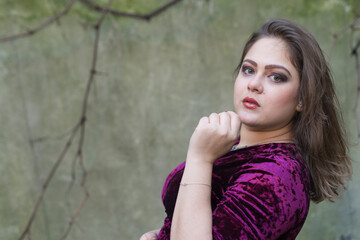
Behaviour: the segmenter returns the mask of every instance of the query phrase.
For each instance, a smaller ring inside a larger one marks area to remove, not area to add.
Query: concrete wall
[[[107,16],[101,30],[97,70],[102,73],[96,76],[89,100],[83,156],[87,176],[86,183],[90,196],[72,228],[67,239],[138,239],[143,232],[161,226],[165,215],[161,200],[161,191],[164,180],[172,169],[185,159],[188,141],[200,117],[215,112],[233,109],[232,96],[234,79],[233,72],[238,62],[243,44],[251,33],[269,18],[284,17],[302,24],[314,34],[326,54],[330,56],[337,90],[352,143],[351,154],[356,161],[360,155],[354,117],[352,109],[355,103],[356,89],[355,61],[350,55],[352,37],[349,30],[339,38],[332,49],[332,34],[339,31],[354,19],[352,12],[357,1],[304,1],[187,0],[177,5],[149,22]],[[43,183],[64,147],[72,129],[80,117],[83,97],[89,75],[94,37],[92,26],[100,16],[78,2],[67,16],[33,36],[0,44],[0,239],[17,239],[25,227]],[[43,202],[31,230],[32,239],[60,239],[83,197],[81,182],[82,173],[80,163],[76,162],[76,179],[72,188],[68,191],[72,176],[71,170],[80,135],[78,134],[47,189]],[[357,161],[354,165],[354,176],[341,200],[331,203],[312,204],[308,219],[298,239],[359,239],[360,233],[359,213],[360,185],[359,165]],[[43,19],[60,9],[66,2],[47,1],[40,13],[7,0],[0,4],[0,37],[36,26]],[[167,1],[151,1],[150,9],[162,4]],[[32,146],[29,139],[38,139]]]

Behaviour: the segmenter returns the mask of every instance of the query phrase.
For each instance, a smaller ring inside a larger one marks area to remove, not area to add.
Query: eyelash
[[[282,74],[277,73],[273,73],[269,75],[274,82],[286,82],[288,80],[287,76],[286,76]],[[245,66],[243,65],[241,69],[241,72],[246,75],[249,75],[256,71],[251,67],[249,66]],[[250,73],[247,71],[252,71],[252,73]],[[278,80],[274,79],[277,78]]]
[[[247,75],[252,73],[249,73],[246,71],[251,70],[254,72],[254,69],[248,66],[244,66],[244,64],[241,69],[241,72]]]
[[[287,81],[287,77],[281,74],[274,73],[274,74],[269,75],[273,77],[272,79],[276,82],[285,82]],[[276,78],[275,77],[279,79],[277,80],[273,79]]]

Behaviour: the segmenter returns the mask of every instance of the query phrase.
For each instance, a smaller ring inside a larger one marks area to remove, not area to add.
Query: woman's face
[[[298,105],[299,103],[297,96],[299,85],[299,74],[291,62],[288,48],[285,42],[280,39],[265,37],[254,43],[244,58],[240,71],[236,79],[234,90],[234,105],[236,113],[239,115],[241,122],[247,126],[256,130],[268,131],[281,129],[289,125],[296,111],[301,111]]]

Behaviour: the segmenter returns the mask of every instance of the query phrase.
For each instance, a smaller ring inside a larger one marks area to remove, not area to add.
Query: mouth
[[[242,102],[243,102],[243,105],[247,108],[251,109],[255,109],[259,107],[260,107],[260,106],[256,100],[252,98],[248,97],[245,97]]]

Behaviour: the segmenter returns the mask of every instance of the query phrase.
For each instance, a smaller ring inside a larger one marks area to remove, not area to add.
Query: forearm
[[[184,239],[189,240],[194,239],[198,240],[207,239],[212,239],[212,221],[211,198],[211,187],[206,185],[190,184],[192,185],[180,186],[175,207],[172,223],[171,232],[171,240],[182,240]],[[213,167],[212,163],[207,162],[196,159],[194,157],[188,156],[186,161],[186,165],[182,179],[182,183],[203,183],[211,185],[212,167]]]
[[[217,114],[213,113],[208,117],[201,118],[190,140],[184,173],[183,172],[182,183],[193,183],[185,186],[180,185],[172,220],[171,235],[171,240],[212,240],[212,220],[211,197],[211,187],[205,184],[211,185],[212,173],[213,164],[217,158],[223,155],[229,151],[236,140],[240,126],[240,120],[236,113],[228,111]]]

